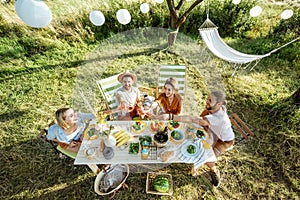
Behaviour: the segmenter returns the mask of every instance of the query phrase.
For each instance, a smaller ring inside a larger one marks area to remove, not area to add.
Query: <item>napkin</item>
[[[198,140],[193,143],[198,147],[198,151],[199,150],[195,155],[188,156],[184,155],[180,148],[177,157],[186,163],[194,163],[194,168],[197,168],[205,163],[207,158],[206,152],[204,148],[203,147],[201,140]],[[185,146],[190,142],[186,141],[180,147]]]

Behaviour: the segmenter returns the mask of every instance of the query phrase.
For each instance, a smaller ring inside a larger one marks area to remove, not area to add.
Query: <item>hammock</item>
[[[268,53],[263,55],[255,55],[242,53],[232,48],[225,43],[221,38],[218,32],[218,28],[208,17],[204,23],[203,23],[199,29],[200,34],[202,38],[206,45],[213,54],[222,59],[232,63],[241,64],[251,63],[253,61],[258,61],[263,58],[269,56],[273,53],[286,46],[294,42],[299,39],[300,39],[300,37],[299,37],[280,47],[276,49],[275,49]],[[251,70],[254,68],[252,66]]]

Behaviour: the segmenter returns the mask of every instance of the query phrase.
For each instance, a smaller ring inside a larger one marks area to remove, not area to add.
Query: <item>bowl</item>
[[[185,136],[183,132],[179,130],[176,130],[176,129],[172,131],[170,135],[170,139],[173,143],[177,144],[181,144],[184,140],[184,136]]]
[[[140,134],[144,132],[147,126],[147,124],[143,121],[133,121],[131,127],[131,131],[136,134]]]
[[[153,138],[154,142],[157,146],[158,147],[163,147],[167,145],[169,140],[169,138],[167,134],[158,132],[158,133],[155,134]]]

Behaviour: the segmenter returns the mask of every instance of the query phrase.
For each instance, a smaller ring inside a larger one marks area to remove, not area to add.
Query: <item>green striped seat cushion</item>
[[[178,90],[178,92],[184,100],[185,90],[185,84],[186,70],[186,66],[182,65],[161,65],[159,71],[159,78],[158,82],[159,94],[165,83],[166,79],[170,78],[171,77],[176,79],[178,83],[179,92]]]
[[[62,147],[58,145],[57,147],[58,148],[56,149],[65,155],[71,158],[75,159],[77,155],[77,153],[63,149]]]
[[[97,85],[98,85],[100,90],[106,101],[107,102],[110,109],[114,109],[117,108],[118,104],[117,103],[115,94],[118,89],[122,87],[122,85],[117,79],[117,77],[120,75],[118,74],[113,76],[100,80],[97,81]]]

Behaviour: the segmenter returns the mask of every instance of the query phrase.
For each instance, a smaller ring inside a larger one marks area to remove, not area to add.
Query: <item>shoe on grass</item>
[[[219,186],[220,182],[220,172],[221,171],[217,170],[214,172],[210,172],[210,174],[212,179],[211,183],[212,181],[212,183],[215,187]]]

